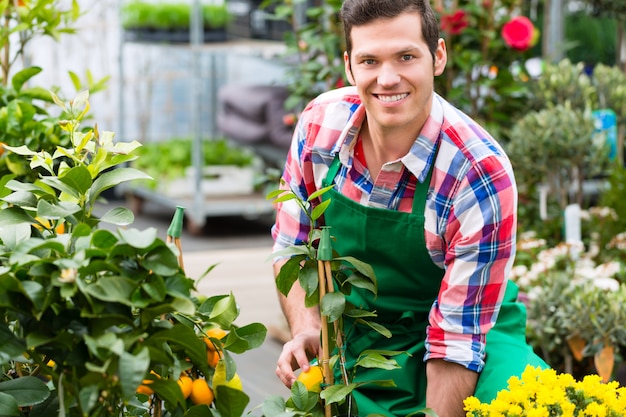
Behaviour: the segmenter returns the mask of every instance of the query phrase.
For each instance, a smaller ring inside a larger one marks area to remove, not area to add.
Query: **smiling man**
[[[491,401],[512,375],[520,375],[527,364],[546,367],[525,342],[526,311],[517,300],[517,287],[507,279],[515,256],[517,192],[511,165],[500,145],[483,128],[434,92],[434,77],[444,73],[447,57],[446,47],[438,32],[438,22],[427,0],[345,0],[341,12],[346,37],[345,68],[351,86],[324,93],[310,103],[300,116],[283,174],[284,181],[304,199],[328,183],[336,186],[322,197],[332,199],[323,220],[336,238],[332,245],[343,256],[353,256],[372,265],[378,280],[378,296],[374,298],[356,288],[347,300],[358,307],[377,312],[381,323],[394,333],[388,340],[365,327],[348,321],[346,348],[349,364],[365,349],[405,350],[411,354],[398,357],[400,369],[385,371],[358,368],[357,380],[395,379],[396,388],[367,385],[354,394],[361,417],[373,414],[402,417],[427,405],[443,417],[464,416],[463,399],[474,394],[483,401]],[[294,368],[309,368],[309,361],[319,353],[320,327],[319,311],[304,308],[304,291],[296,284],[288,297],[279,296],[293,337],[285,344],[277,365],[276,375],[289,387],[295,379]],[[272,230],[276,250],[304,241],[310,229],[295,201],[278,204],[276,222]],[[277,274],[285,260],[275,259],[274,267]]]

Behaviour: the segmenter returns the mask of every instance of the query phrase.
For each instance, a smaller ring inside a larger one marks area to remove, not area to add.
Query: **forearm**
[[[278,294],[280,305],[289,325],[292,337],[300,333],[319,332],[321,327],[320,317],[318,308],[305,308],[305,293],[298,281],[295,281],[287,297],[279,292]],[[277,276],[281,268],[285,261],[279,261],[274,264],[274,276]]]
[[[437,413],[439,417],[464,417],[463,404],[464,399],[474,394],[476,384],[478,377],[478,373],[467,369],[461,365],[439,359],[431,359],[426,362],[427,387],[426,394],[426,406],[432,409]]]

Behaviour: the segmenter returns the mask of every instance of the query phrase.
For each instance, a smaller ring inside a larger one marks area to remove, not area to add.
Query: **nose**
[[[378,75],[378,84],[384,87],[387,87],[395,85],[400,82],[400,75],[398,71],[393,64],[389,63],[385,63],[381,65],[379,74]]]

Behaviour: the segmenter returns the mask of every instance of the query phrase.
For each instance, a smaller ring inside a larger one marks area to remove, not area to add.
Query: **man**
[[[401,369],[381,374],[369,369],[363,379],[395,379],[396,389],[368,386],[355,394],[360,416],[376,413],[388,416],[404,416],[427,405],[443,417],[464,416],[463,399],[474,394],[484,401],[492,400],[511,375],[520,375],[527,364],[546,366],[525,342],[525,311],[516,301],[516,287],[507,280],[515,254],[517,191],[510,162],[497,142],[479,125],[434,93],[434,77],[443,73],[447,59],[445,43],[439,37],[437,20],[427,0],[345,0],[341,12],[346,37],[345,68],[351,86],[320,95],[301,114],[282,178],[305,199],[325,184],[335,184],[324,219],[336,240],[332,245],[342,256],[353,256],[372,265],[379,282],[377,299],[355,290],[348,300],[358,306],[375,311],[394,335],[389,341],[355,325],[345,345],[353,358],[367,348],[404,350],[412,354],[399,357]],[[289,387],[295,380],[294,368],[306,370],[319,351],[320,321],[318,310],[304,308],[303,291],[296,282],[288,297],[281,297],[281,304],[291,329],[292,340],[286,343],[278,360],[276,375]],[[302,242],[308,236],[309,227],[294,201],[279,204],[273,234],[276,250]],[[273,266],[277,274],[285,260],[277,260]]]

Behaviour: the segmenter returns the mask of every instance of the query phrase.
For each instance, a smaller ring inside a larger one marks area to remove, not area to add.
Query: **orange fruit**
[[[181,376],[177,382],[185,399],[186,399],[191,395],[192,391],[193,380],[188,376],[186,375],[181,375]]]
[[[216,350],[216,345],[212,342],[211,338],[220,340],[227,336],[227,332],[222,329],[218,327],[214,327],[205,331],[205,336],[203,339],[209,350]]]
[[[149,385],[154,381],[149,379],[145,379],[142,381],[142,385],[141,385],[137,388],[136,392],[141,394],[150,395],[154,394],[154,391],[147,385]],[[156,377],[160,378],[160,375],[153,371],[150,371],[151,374],[156,376]]]
[[[136,392],[140,394],[148,395],[149,396],[155,393],[154,392],[154,391],[146,385],[141,385],[137,388]],[[148,382],[150,383],[153,381],[144,380],[144,382]]]
[[[204,404],[207,405],[211,405],[214,399],[214,394],[212,390],[209,386],[205,379],[200,378],[193,380],[192,385],[192,390],[190,395],[191,401],[196,405]]]
[[[214,368],[218,365],[217,364],[221,357],[221,353],[218,351],[208,348],[207,351],[207,362],[210,367]]]
[[[321,366],[316,365],[310,367],[308,371],[300,373],[297,378],[298,381],[304,384],[308,391],[321,392],[321,385],[323,381],[323,374]]]

